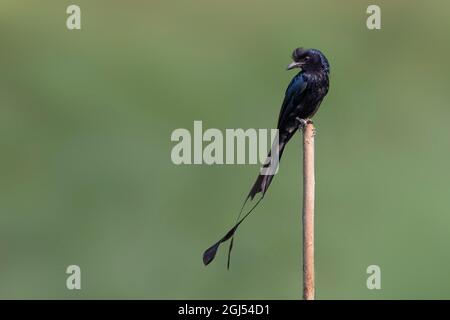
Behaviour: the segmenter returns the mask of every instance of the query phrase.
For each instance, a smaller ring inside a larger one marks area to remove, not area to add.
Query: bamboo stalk
[[[314,126],[312,122],[308,122],[303,129],[303,210],[302,214],[303,228],[303,296],[304,300],[314,300],[315,294],[314,254],[314,212],[315,190],[314,159]]]

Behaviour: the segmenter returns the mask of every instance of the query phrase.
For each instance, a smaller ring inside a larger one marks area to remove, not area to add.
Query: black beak
[[[298,62],[294,62],[290,63],[287,67],[287,70],[290,70],[296,68],[300,68],[302,65],[302,63]]]

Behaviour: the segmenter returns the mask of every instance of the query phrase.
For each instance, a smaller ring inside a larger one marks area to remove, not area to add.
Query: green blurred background
[[[449,55],[450,3],[443,1],[375,1],[382,9],[382,30],[370,32],[366,27],[366,7],[374,1],[208,1],[204,0],[186,1],[61,1],[1,0],[0,13],[0,298],[279,299],[301,298],[301,208],[300,136],[295,137],[285,152],[281,168],[263,204],[238,231],[231,270],[226,272],[226,250],[221,249],[215,262],[207,268],[202,265],[201,253],[230,227],[243,198],[258,173],[258,165],[173,166],[170,157],[172,131],[177,128],[192,129],[194,120],[202,120],[205,128],[274,128],[286,85],[294,73],[285,71],[292,49],[298,46],[319,48],[327,55],[332,67],[330,91],[314,121],[317,127],[316,152],[317,179],[316,202],[316,290],[318,299],[379,299],[450,298],[450,172],[448,168],[450,157],[450,75],[447,60]],[[82,291],[67,291],[65,268],[74,263],[82,269]],[[77,3],[82,9],[82,31],[66,30],[66,7]],[[382,290],[366,289],[366,267],[373,264],[382,267]]]

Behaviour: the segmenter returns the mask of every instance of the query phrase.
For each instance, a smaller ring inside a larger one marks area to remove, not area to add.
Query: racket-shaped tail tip
[[[206,250],[203,254],[203,262],[205,266],[206,266],[213,261],[215,257],[220,244],[220,242],[218,242]]]

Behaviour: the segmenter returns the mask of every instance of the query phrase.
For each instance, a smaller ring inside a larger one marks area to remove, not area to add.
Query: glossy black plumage
[[[324,55],[318,50],[314,49],[310,49],[296,48],[292,55],[293,62],[288,66],[288,70],[295,68],[303,69],[292,79],[287,88],[280,112],[277,125],[279,132],[279,159],[282,156],[285,146],[303,123],[311,118],[317,111],[329,88],[329,73],[330,69],[328,61]],[[274,175],[259,175],[242,206],[241,212],[245,205],[250,198],[252,201],[259,192],[261,196],[254,206],[229,230],[225,236],[204,252],[203,257],[204,264],[207,265],[213,260],[220,245],[231,238],[228,256],[228,268],[230,261],[230,255],[233,245],[233,237],[237,228],[261,201],[273,179]]]

